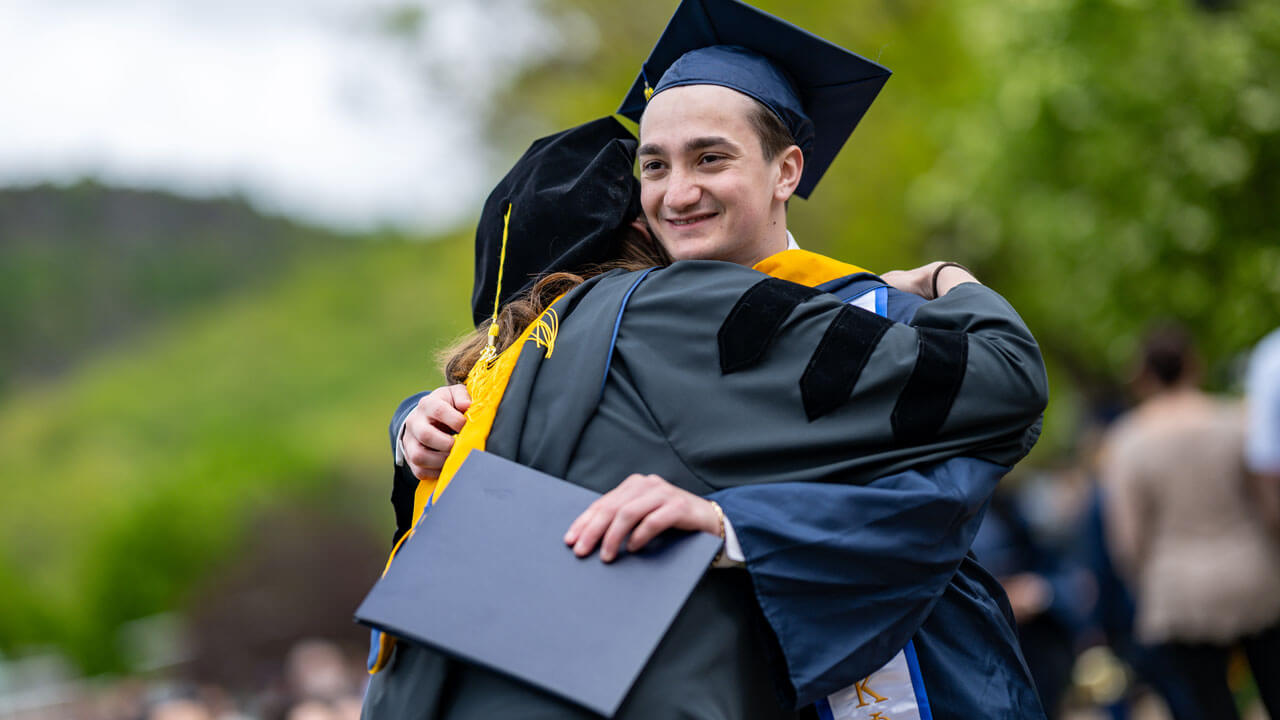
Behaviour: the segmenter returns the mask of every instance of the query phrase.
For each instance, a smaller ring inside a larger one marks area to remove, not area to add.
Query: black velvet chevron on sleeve
[[[884,333],[893,325],[892,321],[879,315],[862,309],[845,306],[836,314],[810,359],[800,381],[801,394],[807,417],[812,421],[834,410],[847,402],[859,376]]]
[[[776,278],[767,278],[754,285],[739,298],[719,329],[718,338],[722,374],[728,374],[746,369],[758,362],[773,341],[787,318],[798,305],[820,293],[813,288]]]
[[[891,417],[892,427],[897,441],[904,445],[915,444],[931,440],[941,428],[955,400],[965,374],[968,346],[968,336],[961,332],[918,327],[920,339],[916,363],[912,373],[899,397]]]

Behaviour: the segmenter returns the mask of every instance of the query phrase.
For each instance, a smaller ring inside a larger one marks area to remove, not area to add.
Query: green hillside
[[[11,392],[0,407],[0,583],[7,588],[0,603],[0,650],[55,641],[91,670],[111,669],[122,662],[113,639],[121,622],[183,605],[184,593],[233,548],[254,512],[281,503],[316,503],[364,518],[371,530],[389,531],[386,425],[395,403],[408,392],[438,383],[433,354],[465,328],[470,280],[470,238],[454,237],[429,244],[390,240],[355,241],[296,263],[270,285],[250,289],[177,315],[134,342],[95,356],[56,381]]]
[[[337,234],[257,212],[242,198],[195,199],[159,191],[123,189],[86,181],[66,187],[49,185],[0,189],[0,338],[0,395],[25,381],[53,377],[96,351],[127,341],[175,314],[270,279],[302,255],[326,252],[347,241]]]

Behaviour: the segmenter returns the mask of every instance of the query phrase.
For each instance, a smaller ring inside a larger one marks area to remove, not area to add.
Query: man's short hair
[[[774,159],[789,147],[796,144],[790,132],[774,112],[762,103],[752,98],[752,108],[747,119],[755,130],[760,140],[765,159],[770,161]]]

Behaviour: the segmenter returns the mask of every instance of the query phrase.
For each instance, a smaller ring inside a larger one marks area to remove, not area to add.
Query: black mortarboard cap
[[[532,286],[540,274],[567,271],[617,258],[618,230],[640,215],[639,188],[633,173],[636,141],[629,131],[613,117],[606,117],[536,140],[487,197],[476,231],[474,286],[472,300],[473,318],[477,326],[492,314],[501,271],[502,306]],[[505,212],[511,207],[505,260],[501,259]]]
[[[890,70],[767,13],[734,0],[682,0],[617,112],[638,122],[651,95],[671,87],[694,84],[710,84],[728,87],[760,101],[781,119],[805,154],[805,169],[795,194],[807,198],[891,74]]]

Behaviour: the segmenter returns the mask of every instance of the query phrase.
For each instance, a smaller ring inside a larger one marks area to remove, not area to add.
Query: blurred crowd
[[[1024,652],[1050,718],[1171,718],[1178,720],[1280,717],[1280,425],[1280,332],[1263,341],[1250,360],[1243,399],[1210,394],[1201,389],[1201,366],[1189,332],[1175,325],[1151,329],[1136,361],[1129,409],[1105,412],[1082,434],[1074,466],[1005,484],[994,499],[973,549],[983,564],[1002,581],[1018,623]]]
[[[364,667],[369,632],[352,622],[352,614],[385,560],[385,539],[374,537],[353,519],[296,506],[265,513],[253,522],[234,561],[210,571],[180,613],[164,613],[128,623],[118,643],[125,649],[128,673],[85,677],[69,659],[50,646],[0,660],[0,720],[356,720],[368,675]]]
[[[9,709],[0,704],[0,717],[23,720],[358,720],[366,676],[362,658],[328,640],[300,640],[289,650],[277,672],[266,674],[258,687],[232,689],[219,684],[177,679],[182,673],[89,682],[58,678],[56,671],[34,679],[38,696],[25,703],[11,701]]]

